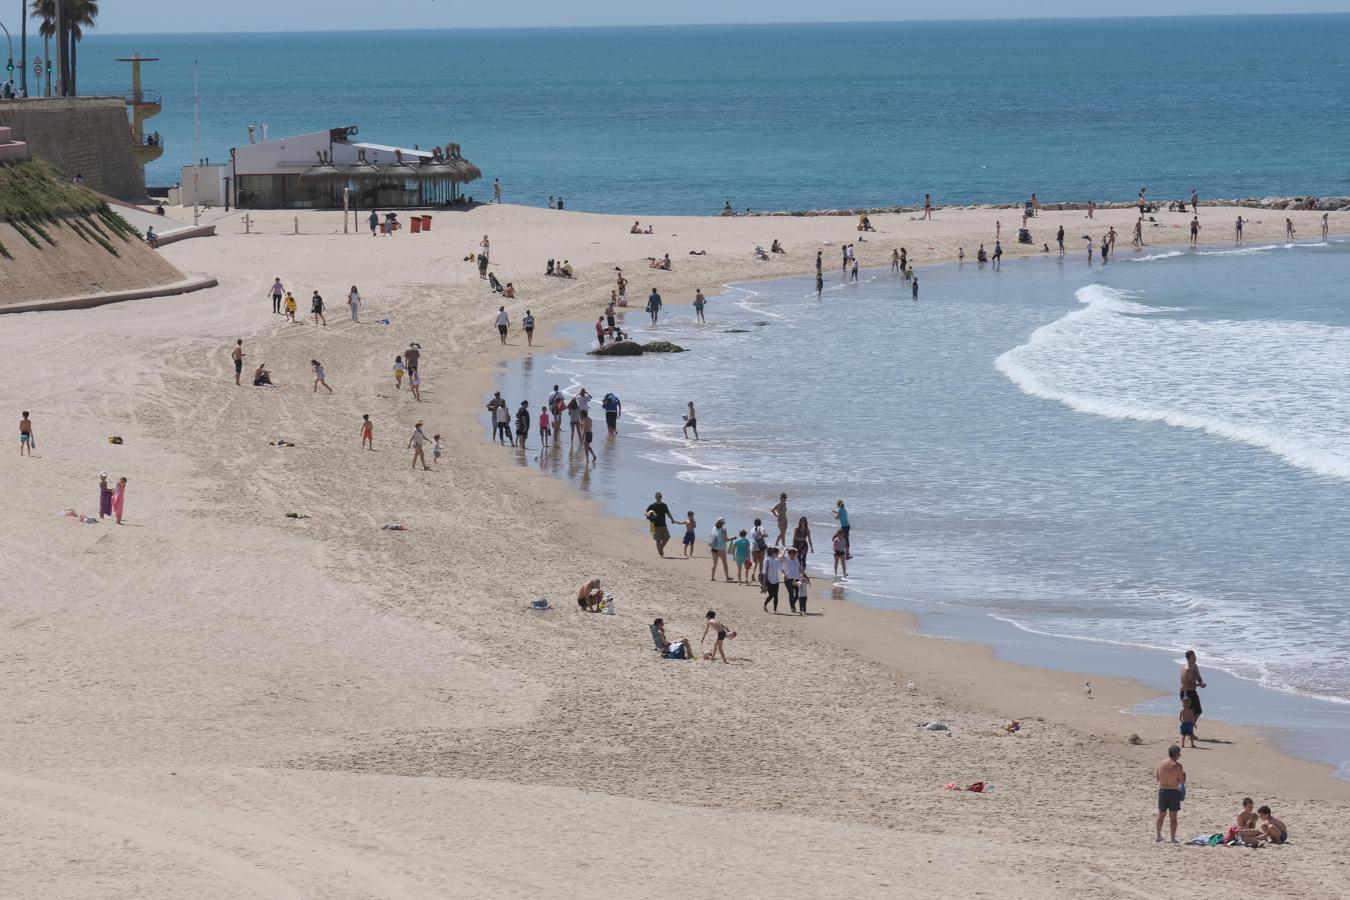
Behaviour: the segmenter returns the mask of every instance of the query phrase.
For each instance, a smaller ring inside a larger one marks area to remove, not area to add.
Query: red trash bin
[[[432,219],[432,215],[425,215],[421,217],[422,221],[421,227],[423,231],[427,231],[431,230]]]
[[[411,233],[416,234],[420,232],[422,227],[422,219],[418,216],[414,216],[410,218],[411,226]]]

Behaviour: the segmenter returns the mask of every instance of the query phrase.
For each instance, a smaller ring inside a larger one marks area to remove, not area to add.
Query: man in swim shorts
[[[1188,650],[1185,655],[1186,663],[1181,672],[1180,698],[1190,698],[1190,707],[1194,715],[1196,726],[1202,713],[1202,708],[1197,688],[1203,688],[1207,686],[1202,677],[1196,661],[1196,655],[1194,650]]]
[[[1162,842],[1162,826],[1165,818],[1169,818],[1171,843],[1177,843],[1177,817],[1184,794],[1185,772],[1179,760],[1181,748],[1175,744],[1169,747],[1167,759],[1163,760],[1156,768],[1155,775],[1158,785],[1157,804],[1158,811],[1155,826],[1156,842]]]
[[[20,452],[22,457],[25,453],[31,457],[34,440],[32,425],[29,411],[23,411],[19,425]]]
[[[242,349],[242,339],[237,339],[236,346],[232,349],[231,354],[233,361],[235,373],[235,381],[237,386],[240,385],[240,381],[243,364],[243,359],[245,355]]]

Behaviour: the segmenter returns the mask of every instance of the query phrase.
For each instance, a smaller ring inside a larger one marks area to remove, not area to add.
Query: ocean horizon
[[[1145,185],[1154,198],[1259,196],[1350,194],[1350,172],[1334,150],[1350,143],[1350,125],[1342,114],[1350,73],[1339,49],[1350,39],[1350,14],[1247,16],[549,28],[248,34],[90,35],[81,43],[81,91],[126,90],[130,73],[114,58],[136,52],[161,59],[144,67],[145,87],[164,95],[163,112],[146,124],[164,137],[165,156],[146,167],[149,185],[170,185],[193,158],[193,61],[200,62],[201,156],[219,162],[248,139],[247,127],[267,125],[271,139],[355,123],[363,140],[407,146],[458,143],[485,174],[465,192],[485,200],[498,176],[507,202],[542,206],[549,195],[564,196],[570,209],[631,214],[713,214],[728,200],[737,211],[915,205],[929,192],[938,205],[1022,201],[1034,191],[1046,202],[1127,200]]]

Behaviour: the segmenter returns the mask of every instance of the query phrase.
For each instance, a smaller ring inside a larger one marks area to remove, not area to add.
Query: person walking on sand
[[[359,324],[359,310],[361,303],[361,299],[356,285],[352,285],[349,292],[348,300],[351,316],[351,322]]]
[[[371,422],[369,414],[363,414],[360,432],[361,436],[361,449],[367,449],[373,452],[373,423]]]
[[[108,473],[105,471],[99,473],[99,519],[113,516],[112,504],[113,491],[108,482]]]
[[[715,581],[718,562],[720,561],[724,572],[724,580],[728,583],[734,582],[728,569],[727,552],[730,541],[725,526],[725,520],[719,517],[714,524],[713,530],[708,540],[712,558],[710,581]]]
[[[783,561],[783,579],[786,589],[791,610],[803,615],[805,611],[804,603],[798,611],[799,583],[802,573],[800,562],[796,548],[792,547],[787,550],[786,557]]]
[[[1141,217],[1137,219],[1133,229],[1132,241],[1132,245],[1137,248],[1141,248],[1144,244],[1142,235],[1143,219]]]
[[[372,236],[377,236],[379,228],[380,220],[378,212],[372,209],[368,218],[368,223]]]
[[[298,307],[297,302],[291,293],[287,292],[285,296],[283,307],[284,311],[284,317],[293,323],[298,324],[296,316]]]
[[[650,315],[652,324],[657,325],[663,300],[654,286],[648,298],[646,310]]]
[[[849,514],[844,501],[842,499],[837,501],[836,508],[831,515],[839,524],[839,529],[844,538],[848,559],[852,559],[851,548],[851,540],[850,536],[851,528],[849,521]]]
[[[500,306],[499,311],[495,318],[495,324],[498,331],[501,344],[506,344],[509,327],[509,316],[505,311],[504,306]]]
[[[775,517],[778,528],[778,535],[774,542],[775,546],[786,546],[786,534],[788,526],[788,494],[781,493],[778,501],[769,511]]]
[[[763,577],[766,590],[766,598],[764,604],[764,611],[768,612],[768,606],[772,602],[774,615],[777,613],[780,584],[782,577],[782,564],[779,558],[779,547],[773,547],[767,549],[767,557],[764,562]]]
[[[20,454],[22,456],[26,454],[31,456],[35,445],[35,438],[29,411],[22,411],[19,426]]]
[[[522,320],[522,326],[527,338],[527,345],[532,347],[533,341],[533,336],[535,328],[535,319],[532,313],[528,308]]]
[[[423,429],[423,421],[419,419],[416,423],[408,444],[413,451],[412,466],[414,470],[420,462],[424,470],[431,470],[426,461],[424,447],[426,439]]]
[[[1196,654],[1193,649],[1188,649],[1185,654],[1185,663],[1182,668],[1180,679],[1180,698],[1189,700],[1196,724],[1203,712],[1198,689],[1207,687],[1198,667]]]
[[[683,548],[683,554],[685,558],[693,558],[695,546],[697,524],[696,521],[694,511],[688,510],[684,521],[676,524],[682,524],[685,529],[684,535],[682,540]]]
[[[325,387],[331,395],[333,393],[331,387],[327,385],[323,365],[315,359],[311,359],[311,366],[315,379],[313,392],[317,393],[317,387],[321,385]]]
[[[127,482],[127,478],[124,475],[117,480],[111,501],[111,510],[115,520],[115,523],[119,525],[123,524],[123,520]]]
[[[670,538],[668,524],[673,524],[677,522],[673,517],[667,504],[663,501],[662,494],[657,491],[653,502],[645,509],[645,517],[649,524],[649,528],[658,551],[658,555],[664,558],[664,549]]]
[[[488,235],[485,233],[480,243],[481,255],[485,261],[490,262],[490,249],[491,245]]]
[[[396,384],[396,391],[401,390],[401,385],[406,371],[406,367],[402,355],[397,355],[393,364],[393,373]]]
[[[763,527],[761,519],[755,518],[753,524],[750,535],[751,543],[751,577],[757,581],[763,570],[763,566],[768,548],[768,533]]]
[[[414,342],[410,344],[403,354],[404,359],[407,371],[410,373],[418,371],[420,363],[420,345]]]
[[[706,304],[706,300],[700,288],[696,290],[693,304],[695,312],[695,322],[706,324],[706,321],[704,312]]]
[[[717,619],[717,613],[713,610],[709,610],[706,615],[705,629],[700,643],[705,642],[710,631],[715,634],[715,643],[713,648],[703,659],[715,662],[719,655],[724,663],[728,663],[724,646],[725,640],[735,637],[736,632],[729,629]]]
[[[312,318],[315,324],[321,324],[326,328],[326,318],[324,315],[324,301],[319,293],[316,289],[313,293],[311,304],[312,312]]]
[[[282,302],[285,291],[282,284],[281,279],[277,276],[271,289],[272,307],[273,314],[281,314],[282,310]]]
[[[410,389],[415,401],[420,402],[421,398],[420,394],[421,380],[420,371],[414,371],[409,375]]]
[[[690,400],[687,404],[687,411],[683,418],[684,422],[683,429],[684,439],[689,440],[689,431],[692,429],[694,435],[693,440],[699,440],[697,415],[694,402]]]
[[[924,196],[923,213],[922,219],[927,220],[931,220],[932,218],[933,206],[930,194],[926,193]]]
[[[793,534],[792,547],[796,552],[797,557],[803,569],[806,567],[808,552],[814,552],[809,523],[806,517],[801,516]]]
[[[245,354],[242,348],[242,339],[237,339],[235,347],[231,351],[231,357],[233,362],[235,375],[235,382],[238,387],[241,383],[241,376]]]
[[[1184,768],[1180,762],[1182,748],[1174,744],[1169,747],[1167,758],[1159,763],[1155,771],[1155,778],[1158,784],[1157,801],[1157,815],[1155,825],[1155,842],[1163,842],[1162,827],[1165,818],[1169,820],[1171,843],[1177,843],[1177,818],[1184,795],[1186,776]]]
[[[598,461],[598,457],[594,451],[592,446],[593,442],[593,423],[587,412],[580,413],[580,424],[583,446],[587,460],[587,465],[592,460]]]
[[[1196,246],[1199,232],[1202,226],[1199,222],[1198,217],[1194,215],[1189,227],[1189,232],[1190,238],[1189,242],[1192,247]]]
[[[731,542],[732,550],[732,555],[735,560],[737,568],[737,584],[749,584],[751,580],[750,573],[752,566],[750,561],[751,543],[745,530],[741,529],[735,539]]]

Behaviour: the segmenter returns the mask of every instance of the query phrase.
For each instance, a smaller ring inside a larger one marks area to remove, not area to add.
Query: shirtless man
[[[786,533],[788,526],[788,495],[781,492],[779,502],[769,510],[776,517],[778,528],[778,536],[775,541],[776,546],[787,546],[786,539]]]
[[[34,441],[34,437],[32,425],[28,411],[23,411],[19,425],[20,451],[21,456],[26,454],[31,456]]]
[[[237,339],[235,347],[231,350],[231,355],[234,365],[236,386],[239,386],[245,353],[242,348],[242,339]]]
[[[1255,827],[1239,830],[1238,835],[1245,843],[1254,843],[1264,840],[1276,845],[1285,843],[1288,838],[1288,829],[1286,824],[1280,819],[1274,816],[1269,805],[1263,805],[1256,810],[1261,823]]]
[[[584,611],[597,611],[603,599],[603,592],[601,588],[601,578],[595,577],[584,582],[580,585],[577,595],[578,606]]]
[[[1196,655],[1194,650],[1188,650],[1185,655],[1186,663],[1181,672],[1180,681],[1180,698],[1189,698],[1191,702],[1190,706],[1195,718],[1196,727],[1198,731],[1198,721],[1202,713],[1202,708],[1197,688],[1203,688],[1207,686],[1202,677],[1196,661]]]
[[[1179,760],[1181,748],[1175,744],[1169,747],[1167,758],[1158,764],[1155,775],[1158,785],[1158,811],[1155,826],[1155,842],[1162,842],[1162,828],[1165,817],[1169,819],[1171,843],[1177,843],[1177,816],[1182,800],[1182,794],[1186,778],[1184,769]]]

